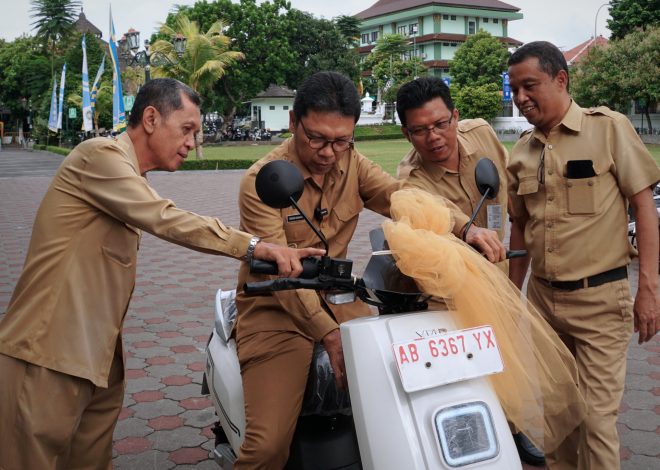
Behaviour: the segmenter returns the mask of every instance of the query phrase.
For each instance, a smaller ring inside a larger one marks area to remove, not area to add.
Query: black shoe
[[[545,458],[543,453],[538,449],[534,445],[523,433],[515,433],[513,437],[521,460],[526,463],[535,466],[545,466]]]

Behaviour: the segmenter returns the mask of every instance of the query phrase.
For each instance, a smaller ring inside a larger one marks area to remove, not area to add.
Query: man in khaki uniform
[[[330,257],[345,257],[361,211],[365,207],[388,217],[391,193],[399,188],[400,183],[353,148],[353,131],[360,114],[360,99],[354,84],[347,78],[335,72],[320,72],[307,79],[298,89],[290,116],[290,130],[293,136],[251,167],[242,179],[239,200],[242,229],[250,231],[269,241],[300,247],[320,246],[321,242],[294,208],[272,209],[260,201],[255,191],[255,178],[262,165],[274,160],[287,160],[297,166],[304,176],[305,186],[298,204],[307,215],[314,214],[319,229],[328,240]],[[246,281],[264,280],[264,276],[250,275],[247,263],[242,263],[238,278],[236,338],[243,382],[246,414],[245,436],[234,469],[282,469],[287,460],[290,444],[301,407],[312,356],[314,342],[322,342],[328,352],[337,384],[345,386],[344,363],[338,324],[349,319],[370,314],[367,306],[361,302],[337,306],[326,303],[322,293],[305,290],[275,292],[268,296],[247,296],[240,291]],[[473,226],[468,233],[468,240],[477,244],[495,261],[500,260],[499,241],[490,231]],[[457,221],[456,234],[469,218],[454,210]]]
[[[482,119],[468,119],[459,121],[459,111],[455,108],[447,85],[438,77],[422,77],[402,85],[397,95],[397,112],[402,125],[401,130],[413,147],[398,165],[397,176],[405,180],[405,186],[418,188],[444,197],[451,201],[468,217],[472,214],[481,197],[475,181],[475,170],[477,162],[485,156],[494,162],[500,177],[500,190],[495,199],[487,199],[473,222],[478,226],[496,231],[500,240],[504,240],[507,211],[506,170],[508,154],[488,123]],[[500,266],[508,273],[508,263],[502,262]]]
[[[660,328],[660,300],[657,293],[658,219],[650,188],[660,179],[660,172],[626,117],[607,108],[583,109],[573,102],[568,92],[569,80],[567,65],[562,53],[551,43],[534,41],[518,49],[509,59],[509,76],[515,104],[535,128],[524,134],[512,151],[508,168],[513,221],[511,240],[512,248],[526,247],[531,257],[532,271],[528,286],[528,298],[537,306],[574,354],[578,368],[580,389],[587,403],[589,417],[554,453],[546,456],[550,469],[619,469],[619,442],[615,425],[624,387],[627,346],[633,331],[639,331],[639,343],[650,340]],[[627,237],[627,202],[636,214],[639,233],[639,287],[633,304],[627,278],[627,265],[636,254]],[[510,277],[518,286],[522,286],[529,260],[511,260]]]
[[[495,231],[501,241],[505,238],[505,224],[507,215],[508,197],[506,179],[506,169],[508,161],[508,153],[489,124],[484,119],[469,119],[459,120],[459,111],[455,108],[448,86],[438,77],[423,77],[404,84],[397,93],[397,112],[402,125],[401,130],[413,147],[398,165],[397,176],[405,179],[404,187],[415,187],[447,198],[468,216],[472,214],[482,196],[477,187],[475,177],[476,166],[480,158],[487,157],[494,163],[500,178],[499,192],[494,199],[487,199],[474,220],[475,224]],[[524,434],[513,432],[522,460],[538,465],[543,463],[543,455]],[[509,271],[508,260],[496,264],[507,276]],[[436,308],[442,308],[442,304],[438,304]]]
[[[238,258],[249,256],[276,261],[283,273],[296,275],[301,271],[299,257],[322,254],[323,250],[313,249],[299,250],[271,245],[243,232],[225,227],[219,219],[202,216],[176,208],[171,201],[160,198],[143,177],[151,169],[176,170],[194,147],[194,136],[200,129],[199,95],[182,83],[171,79],[158,79],[145,84],[137,95],[127,131],[116,139],[98,138],[85,141],[75,148],[60,166],[38,210],[25,265],[0,327],[0,466],[2,470],[111,468],[113,430],[123,402],[124,381],[121,327],[135,283],[137,250],[142,229],[161,238],[195,250]]]

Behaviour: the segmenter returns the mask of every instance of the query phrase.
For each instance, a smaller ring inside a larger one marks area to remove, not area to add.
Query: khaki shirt
[[[512,151],[509,166],[509,193],[512,203],[511,211],[514,218],[528,218],[525,228],[525,244],[532,258],[532,271],[535,276],[550,280],[572,281],[577,280],[628,264],[636,253],[627,237],[627,199],[660,180],[660,171],[626,117],[607,108],[582,109],[573,101],[560,124],[553,128],[547,138],[536,128],[522,135]],[[566,163],[573,160],[592,160],[594,177],[568,178]]]
[[[141,230],[182,246],[213,254],[222,254],[238,258],[245,255],[251,235],[225,227],[219,219],[201,216],[179,209],[169,200],[160,198],[139,173],[138,161],[130,137],[125,132],[118,139],[96,138],[81,143],[64,159],[42,201],[37,213],[25,265],[0,326],[0,352],[56,371],[90,380],[97,386],[106,387],[111,363],[119,340],[123,321],[135,283],[137,253]]]
[[[500,179],[500,190],[495,199],[487,199],[473,222],[477,226],[487,228],[498,232],[500,240],[504,240],[507,211],[506,170],[508,157],[507,152],[488,123],[482,119],[468,119],[459,121],[457,131],[459,162],[458,172],[452,172],[440,165],[423,161],[418,152],[412,149],[398,165],[397,173],[399,178],[406,178],[405,186],[422,189],[430,193],[443,196],[455,204],[469,219],[481,197],[475,181],[475,170],[477,162],[484,157],[491,159],[496,166]],[[462,228],[463,224],[457,228]]]
[[[317,185],[297,154],[292,137],[254,164],[245,174],[241,182],[239,200],[241,228],[260,237],[268,242],[298,247],[323,247],[318,238],[294,208],[273,209],[261,202],[256,193],[255,179],[260,167],[273,160],[287,160],[296,165],[301,171],[305,180],[303,193],[298,204],[325,236],[329,245],[329,256],[344,258],[358,222],[359,213],[365,207],[385,216],[389,216],[390,196],[401,184],[367,158],[353,149],[341,157],[332,171],[326,175],[323,187]],[[368,307],[362,301],[341,305],[327,305],[319,293],[309,290],[282,291],[262,296],[246,296],[241,292],[243,284],[247,281],[266,280],[268,276],[249,274],[247,263],[242,263],[238,278],[237,310],[238,314],[236,332],[238,339],[257,332],[278,330],[295,331],[318,342],[343,321],[370,314]],[[320,223],[312,217],[318,207],[326,214]]]

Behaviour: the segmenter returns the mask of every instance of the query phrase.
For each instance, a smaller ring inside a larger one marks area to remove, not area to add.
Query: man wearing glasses
[[[299,247],[318,247],[322,243],[294,208],[273,209],[261,202],[256,194],[255,179],[260,167],[273,160],[288,160],[300,169],[306,182],[298,204],[306,214],[314,214],[314,221],[329,243],[329,256],[344,258],[357,225],[359,214],[364,207],[389,217],[390,195],[401,186],[399,182],[353,148],[353,132],[360,115],[361,103],[355,85],[343,75],[333,72],[319,72],[306,80],[298,89],[290,116],[290,130],[293,136],[252,166],[243,177],[239,193],[240,226],[267,241]],[[275,292],[267,296],[247,297],[240,291],[245,282],[263,280],[263,276],[250,274],[247,263],[242,263],[238,278],[236,339],[243,383],[246,414],[245,438],[234,467],[238,470],[257,468],[280,469],[284,467],[298,416],[300,412],[315,341],[321,342],[328,353],[338,386],[346,387],[344,364],[338,323],[369,314],[368,307],[360,301],[343,305],[328,305],[321,293],[305,290]],[[504,256],[490,247],[489,231],[474,226],[468,233],[468,242],[475,244],[494,262]],[[464,224],[469,218],[456,210],[454,216]]]
[[[449,89],[441,79],[436,77],[422,77],[402,85],[397,95],[397,112],[402,125],[401,130],[413,147],[400,163],[397,172],[399,178],[406,179],[405,185],[422,189],[431,193],[443,196],[452,202],[467,216],[471,215],[481,196],[475,183],[475,167],[480,158],[487,157],[494,162],[500,176],[500,190],[495,199],[487,200],[474,221],[475,225],[495,231],[499,240],[503,240],[505,233],[504,223],[507,212],[506,172],[507,152],[487,122],[482,119],[468,119],[459,121],[459,112],[454,106]],[[508,264],[502,261],[499,265],[508,275]]]
[[[473,222],[477,225],[495,231],[499,240],[504,240],[508,200],[506,178],[507,152],[488,123],[482,119],[467,119],[459,121],[459,111],[455,108],[447,85],[438,77],[422,77],[402,85],[397,94],[397,112],[402,125],[401,130],[414,148],[401,160],[397,170],[398,177],[405,180],[405,186],[418,188],[446,198],[452,202],[466,215],[471,215],[481,197],[475,181],[475,167],[480,158],[487,157],[494,162],[500,177],[500,187],[496,199],[487,199]],[[537,465],[544,464],[544,456],[522,433],[515,433],[514,437],[521,457],[525,462]],[[508,262],[503,261],[497,264],[508,277]]]

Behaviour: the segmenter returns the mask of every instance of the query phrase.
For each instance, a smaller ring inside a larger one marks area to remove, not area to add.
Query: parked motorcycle
[[[503,371],[503,363],[493,329],[488,325],[462,330],[456,328],[453,311],[426,311],[428,297],[420,292],[414,281],[399,271],[381,229],[370,232],[373,253],[361,278],[352,275],[351,260],[325,257],[304,260],[304,273],[297,279],[276,279],[245,284],[244,289],[248,295],[267,294],[277,290],[312,289],[328,292],[327,301],[338,304],[352,302],[357,298],[378,308],[380,315],[355,319],[341,324],[340,329],[350,396],[350,410],[336,387],[327,357],[316,349],[303,410],[315,409],[318,413],[300,417],[291,447],[288,469],[375,469],[379,470],[472,468],[506,470],[521,469],[521,464],[507,421],[487,376]],[[208,344],[203,390],[210,395],[219,419],[213,456],[224,470],[232,469],[245,432],[245,417],[242,385],[235,341],[230,335],[236,318],[235,291],[217,292],[214,329]],[[303,189],[302,175],[292,164],[276,160],[264,166],[257,177],[257,193],[266,204],[280,208],[294,205],[323,242],[323,236],[295,204]],[[478,165],[477,181],[483,196],[477,211],[486,197],[495,197],[500,182],[495,168],[485,163]],[[277,268],[271,263],[254,260],[251,266],[251,272],[276,274]]]

